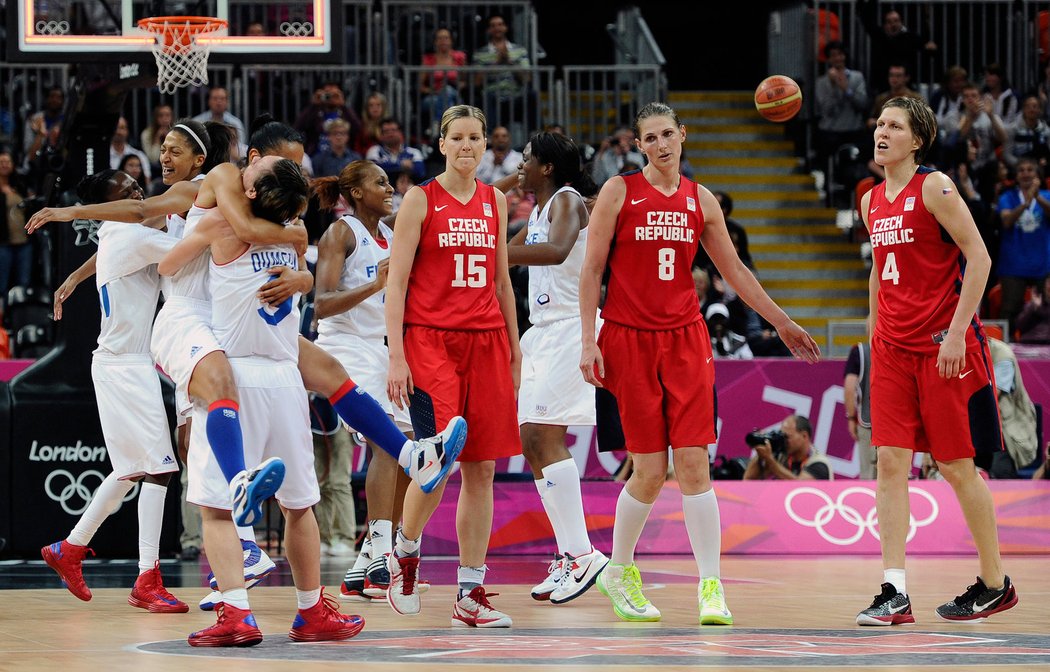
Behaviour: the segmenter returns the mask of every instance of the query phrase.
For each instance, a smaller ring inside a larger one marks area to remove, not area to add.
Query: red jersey
[[[875,334],[898,347],[936,355],[944,334],[949,327],[958,303],[965,260],[959,248],[924,205],[922,195],[923,183],[932,170],[920,168],[892,203],[885,196],[885,182],[872,188],[869,206],[869,229],[879,287]],[[979,349],[978,335],[983,329],[975,314],[966,337],[967,352]]]
[[[637,170],[622,175],[626,185],[626,193],[618,217],[607,264],[610,273],[602,316],[605,320],[641,330],[667,330],[679,328],[700,319],[699,305],[691,272],[691,265],[697,251],[704,224],[703,214],[697,198],[697,185],[683,176],[676,192],[668,197],[652,186],[641,171]]]
[[[427,197],[427,213],[421,225],[420,238],[408,283],[404,319],[404,324],[454,330],[485,330],[505,327],[505,321],[495,294],[496,250],[499,233],[499,221],[494,188],[477,181],[474,196],[466,203],[461,203],[445,190],[436,179],[430,179],[420,185]]]

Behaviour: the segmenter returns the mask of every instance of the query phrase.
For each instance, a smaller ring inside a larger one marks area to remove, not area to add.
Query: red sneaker
[[[217,619],[216,624],[205,629],[191,634],[188,638],[189,645],[197,647],[215,647],[234,646],[245,647],[257,645],[262,642],[263,637],[250,610],[244,610],[219,602],[215,608]]]
[[[189,611],[188,605],[177,598],[164,588],[158,560],[153,569],[139,575],[127,602],[132,606],[145,609],[152,613],[185,613]]]
[[[348,639],[358,634],[366,624],[360,615],[346,615],[339,612],[339,605],[337,601],[325,594],[322,587],[321,598],[318,603],[309,609],[299,610],[289,634],[290,639],[299,642],[312,642],[342,640]]]
[[[75,545],[63,540],[41,548],[41,556],[50,567],[58,573],[64,586],[77,598],[84,601],[92,600],[92,595],[83,578],[81,565],[83,560],[88,553],[94,556],[94,551],[88,547]]]

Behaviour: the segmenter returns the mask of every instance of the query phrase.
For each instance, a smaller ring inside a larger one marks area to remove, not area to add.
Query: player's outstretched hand
[[[28,222],[26,223],[25,228],[28,233],[32,233],[48,223],[54,221],[72,221],[74,218],[71,208],[52,207],[44,207],[32,215]]]
[[[580,368],[585,381],[599,388],[605,387],[601,381],[605,376],[604,360],[601,352],[596,343],[592,342],[583,344]]]
[[[391,357],[389,366],[388,381],[388,398],[401,410],[410,405],[409,395],[414,393],[414,386],[410,369],[404,357],[397,359]]]
[[[814,363],[820,360],[820,350],[813,338],[801,327],[790,319],[786,324],[778,328],[778,333],[782,341],[788,348],[795,358],[810,363]]]

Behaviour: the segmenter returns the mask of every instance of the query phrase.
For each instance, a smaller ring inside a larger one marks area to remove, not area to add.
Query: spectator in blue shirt
[[[362,159],[361,155],[349,148],[351,125],[342,118],[335,118],[326,122],[324,128],[328,141],[328,147],[318,152],[311,157],[314,176],[319,177],[335,176],[339,175],[344,167],[353,161]]]
[[[410,171],[420,181],[425,175],[424,159],[421,150],[404,145],[404,136],[402,126],[398,120],[389,117],[380,121],[380,143],[369,148],[365,158],[377,164],[386,171],[392,182],[396,178],[397,174],[403,170]]]
[[[1050,192],[1040,188],[1042,180],[1037,160],[1029,157],[1022,157],[1017,164],[1017,186],[1001,195],[998,203],[1002,224],[998,273],[1002,290],[1001,315],[1010,322],[1011,333],[1023,304],[1025,288],[1030,285],[1041,286],[1050,271]]]

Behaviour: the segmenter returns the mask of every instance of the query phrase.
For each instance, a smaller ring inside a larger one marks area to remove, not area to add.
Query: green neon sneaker
[[[626,621],[639,622],[659,621],[661,617],[659,610],[646,599],[642,592],[642,583],[639,570],[634,563],[629,565],[615,564],[610,562],[599,575],[596,582],[600,591],[612,601],[614,611],[618,617]]]
[[[702,580],[698,589],[698,594],[701,625],[733,625],[733,616],[726,605],[723,587],[719,578],[707,577]]]

